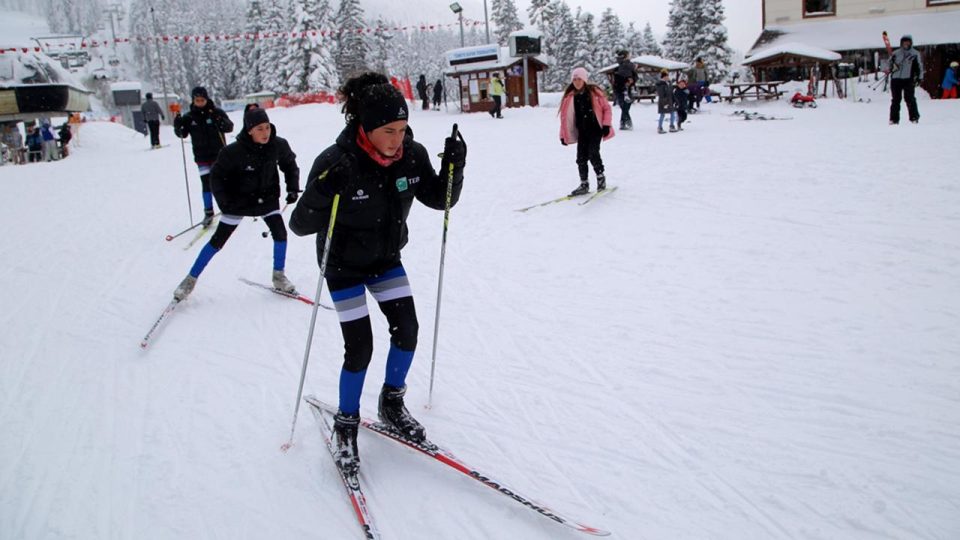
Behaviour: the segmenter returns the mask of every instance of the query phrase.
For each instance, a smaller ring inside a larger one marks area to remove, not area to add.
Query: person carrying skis
[[[279,208],[280,184],[278,168],[284,173],[287,204],[297,202],[299,190],[299,171],[295,156],[286,140],[276,135],[276,127],[270,122],[265,110],[255,107],[244,113],[243,131],[237,135],[236,141],[223,148],[210,173],[212,193],[223,214],[209,242],[203,247],[188,274],[174,291],[174,298],[180,302],[191,293],[199,276],[213,257],[223,246],[245,216],[262,216],[274,240],[272,282],[275,289],[287,293],[295,293],[295,287],[284,274],[287,242],[287,233]]]
[[[889,124],[894,125],[899,124],[900,117],[901,101],[906,101],[910,123],[917,123],[920,117],[915,96],[915,86],[919,85],[923,72],[922,60],[918,51],[912,47],[912,36],[904,35],[900,41],[900,48],[894,51],[889,60],[887,71],[891,81],[891,90],[892,98],[889,117]]]
[[[658,133],[663,134],[667,132],[663,129],[663,122],[666,116],[670,117],[669,132],[677,132],[675,124],[676,118],[676,106],[672,88],[668,81],[669,79],[669,71],[663,68],[660,73],[660,80],[655,84],[655,89],[658,99],[658,110],[659,114]]]
[[[694,66],[690,68],[687,79],[694,82],[694,87],[691,92],[695,97],[695,106],[699,110],[702,98],[706,98],[707,103],[712,103],[712,94],[709,88],[708,70],[701,57],[696,58]]]
[[[612,110],[606,98],[606,94],[600,87],[589,82],[589,74],[585,68],[577,67],[572,71],[571,82],[565,90],[559,109],[560,123],[560,139],[562,146],[577,142],[577,156],[576,161],[580,178],[580,185],[570,193],[570,196],[580,196],[589,193],[588,162],[592,164],[597,180],[597,192],[606,189],[604,167],[600,153],[601,140],[607,140],[615,136],[612,127]]]
[[[494,73],[490,83],[490,94],[494,103],[494,108],[489,112],[492,117],[499,118],[503,118],[501,112],[503,98],[505,94],[504,86],[498,73]]]
[[[210,179],[211,170],[221,149],[225,146],[225,133],[232,132],[234,127],[232,122],[223,110],[216,107],[204,87],[198,86],[191,91],[192,101],[189,112],[181,116],[178,112],[174,119],[174,134],[181,138],[191,137],[194,159],[200,174],[204,212],[203,227],[210,227],[214,215]]]
[[[419,96],[422,101],[422,110],[429,110],[430,106],[430,102],[428,94],[428,84],[425,78],[425,75],[421,74],[418,81],[416,86]]]
[[[165,119],[162,109],[158,103],[153,100],[153,94],[149,92],[145,94],[146,101],[141,106],[141,112],[148,127],[151,143],[151,148],[155,149],[160,148],[159,131],[160,121]]]
[[[958,79],[960,79],[960,63],[953,61],[946,70],[942,84],[942,92],[941,99],[957,99],[957,93]]]
[[[413,296],[399,252],[407,242],[406,220],[414,200],[436,210],[446,209],[449,166],[453,166],[451,205],[456,204],[460,195],[467,149],[463,139],[446,138],[439,175],[434,169],[426,149],[414,139],[407,123],[409,112],[403,95],[380,73],[365,73],[346,81],[339,90],[347,123],[335,142],[315,159],[302,196],[291,217],[290,228],[299,237],[317,233],[317,255],[339,318],[344,344],[344,360],[339,379],[339,409],[334,418],[334,438],[341,467],[348,472],[357,472],[360,462],[356,441],[359,421],[361,391],[373,351],[373,339],[365,292],[370,291],[389,323],[390,345],[386,361],[386,374],[378,402],[379,419],[412,440],[425,440],[425,429],[404,407],[406,379],[417,345],[418,325]],[[333,226],[330,253],[323,253],[327,228]]]
[[[630,115],[630,111],[632,100],[630,92],[637,79],[636,67],[629,58],[629,52],[626,50],[619,50],[617,54],[618,65],[614,73],[613,81],[614,101],[621,109],[620,124],[620,130],[632,130],[632,120]]]

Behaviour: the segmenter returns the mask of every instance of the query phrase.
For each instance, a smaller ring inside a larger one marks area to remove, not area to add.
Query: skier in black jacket
[[[266,110],[254,107],[245,113],[243,130],[237,137],[237,141],[223,148],[211,171],[212,192],[223,214],[211,239],[200,252],[189,273],[173,293],[177,301],[186,298],[193,289],[200,274],[212,258],[223,246],[245,216],[262,216],[274,239],[272,283],[275,289],[293,294],[296,289],[284,274],[287,236],[279,205],[280,189],[278,166],[284,173],[288,205],[297,201],[299,190],[299,171],[294,154],[286,140],[276,135],[276,129],[269,121]]]
[[[347,471],[358,471],[359,461],[356,444],[362,386],[373,351],[371,324],[366,303],[366,290],[370,291],[389,322],[391,341],[386,363],[386,376],[379,400],[379,418],[412,439],[424,440],[425,430],[404,407],[405,380],[417,345],[418,324],[410,285],[399,255],[407,240],[406,220],[414,199],[433,209],[445,209],[448,165],[454,166],[451,204],[456,204],[460,194],[467,147],[461,139],[446,138],[440,174],[435,171],[425,148],[415,141],[407,125],[408,111],[405,99],[381,74],[369,73],[348,80],[341,89],[347,124],[335,143],[316,157],[302,197],[292,215],[289,226],[296,235],[317,234],[317,257],[322,262],[325,238],[333,211],[334,196],[340,194],[324,276],[339,317],[345,352],[340,378],[339,412],[335,417],[335,436],[340,463]]]
[[[210,172],[220,151],[226,144],[224,134],[233,131],[233,123],[222,109],[216,107],[205,88],[198,86],[191,91],[192,101],[189,112],[182,116],[177,114],[174,119],[174,134],[181,138],[191,137],[194,159],[198,167],[201,181],[205,216],[202,225],[207,228],[213,221],[213,199],[210,187]]]

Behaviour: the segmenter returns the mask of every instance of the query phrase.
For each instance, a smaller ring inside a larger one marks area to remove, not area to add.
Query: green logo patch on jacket
[[[408,181],[406,177],[401,177],[396,180],[396,186],[399,192],[407,191],[409,185]]]

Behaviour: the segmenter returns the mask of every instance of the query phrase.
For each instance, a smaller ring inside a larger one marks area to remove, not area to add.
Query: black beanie
[[[245,112],[243,120],[244,131],[248,131],[263,123],[269,123],[268,115],[264,109],[257,107],[249,109]]]
[[[908,41],[911,42],[911,46],[913,42],[912,36],[908,34],[901,37],[900,41],[901,45],[904,41]]]
[[[358,112],[359,120],[365,132],[369,133],[378,128],[395,121],[408,119],[408,111],[407,104],[402,94],[389,83],[371,85],[365,91],[359,102]]]
[[[191,95],[192,98],[198,97],[202,97],[209,100],[209,96],[206,89],[201,86],[197,86],[192,90]]]
[[[147,92],[145,95],[145,97],[148,101],[149,100],[153,98],[153,94],[151,92]]]

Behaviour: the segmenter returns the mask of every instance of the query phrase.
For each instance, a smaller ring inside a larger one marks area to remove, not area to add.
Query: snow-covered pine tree
[[[243,38],[234,43],[234,50],[237,55],[237,65],[241,67],[242,74],[240,84],[244,93],[258,92],[263,86],[263,79],[260,68],[260,56],[262,48],[260,39],[256,37],[264,32],[264,25],[263,14],[260,0],[252,0],[247,7],[243,29]]]
[[[647,22],[642,33],[640,40],[640,46],[639,50],[641,54],[657,56],[663,56],[663,51],[660,45],[654,35],[650,23]]]
[[[695,41],[696,55],[702,57],[712,80],[716,82],[726,80],[732,63],[732,52],[728,44],[728,37],[727,30],[723,22],[725,18],[724,9],[721,0],[699,0],[701,5],[699,32],[697,33]]]
[[[367,47],[363,33],[366,28],[363,10],[358,0],[341,0],[339,8],[332,23],[336,28],[336,48],[334,57],[337,70],[341,80],[345,80],[367,69]]]
[[[548,54],[554,62],[550,69],[545,72],[543,82],[545,91],[561,91],[569,82],[571,70],[576,66],[575,61],[577,50],[577,23],[570,8],[565,1],[555,0],[541,14],[545,24],[543,42]]]
[[[165,83],[168,92],[188,95],[191,86],[183,51],[184,44],[182,40],[158,41],[152,39],[142,42],[138,40],[135,46],[135,56],[141,68],[142,77],[152,83],[154,88],[162,89]],[[148,37],[180,35],[178,14],[190,8],[181,0],[171,0],[161,3],[155,3],[155,12],[151,13],[151,3],[147,0],[133,0],[130,6],[130,35]],[[158,55],[162,57],[163,79],[161,77]],[[155,17],[156,27],[153,23]]]
[[[509,34],[512,32],[523,29],[523,25],[519,20],[517,9],[513,0],[492,0],[492,12],[491,19],[495,27],[494,33],[496,42],[501,46],[507,46]]]
[[[382,16],[378,16],[374,24],[373,31],[369,34],[367,46],[370,53],[369,66],[372,70],[380,73],[389,74],[391,63],[391,59],[394,55],[394,48],[396,45],[397,34],[389,28],[395,25],[385,20]]]
[[[328,0],[292,0],[293,24],[291,31],[296,36],[287,41],[287,47],[282,61],[285,91],[302,93],[320,90],[334,90],[337,86],[337,78],[334,72],[334,65],[331,51],[325,46],[330,41],[320,39],[309,32],[328,27],[328,17],[330,8]]]
[[[103,0],[45,0],[42,4],[50,30],[57,33],[88,35],[94,32],[102,20],[103,8]]]
[[[283,92],[286,85],[283,62],[289,40],[289,33],[290,23],[287,17],[289,10],[287,0],[269,0],[260,4],[263,16],[263,31],[267,37],[257,40],[258,53],[258,63],[261,79],[261,88],[250,90],[254,92],[266,90],[278,92]],[[285,34],[278,38],[277,34]]]
[[[531,0],[527,10],[528,19],[531,26],[537,28],[542,31],[545,31],[546,25],[548,24],[544,19],[545,12],[551,11],[549,9],[552,0]],[[549,18],[549,13],[546,13],[547,17]]]
[[[663,49],[666,57],[673,60],[689,62],[696,57],[695,42],[701,10],[700,5],[700,0],[671,0],[670,8],[667,25],[667,34],[664,40]]]
[[[626,38],[624,26],[619,18],[612,9],[608,8],[603,11],[597,28],[595,54],[594,63],[597,68],[602,67],[616,62],[616,51],[623,49],[626,45]]]
[[[595,29],[594,16],[589,12],[582,11],[578,6],[576,17],[575,50],[573,61],[574,67],[584,67],[590,74],[594,74],[597,67],[596,61],[597,51],[597,38]]]
[[[642,54],[642,34],[637,30],[634,22],[629,22],[624,30],[623,49],[627,50],[631,56]]]

